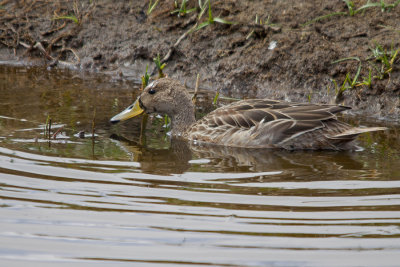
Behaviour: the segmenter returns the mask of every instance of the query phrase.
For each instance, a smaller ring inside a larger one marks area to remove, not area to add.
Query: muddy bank
[[[352,106],[355,112],[377,117],[398,120],[400,108],[400,52],[396,54],[400,46],[400,6],[370,7],[359,10],[367,1],[355,1],[352,8],[342,1],[276,1],[272,0],[252,1],[227,0],[210,2],[213,16],[221,18],[236,24],[214,23],[185,35],[191,29],[208,20],[208,11],[199,19],[199,10],[179,16],[170,12],[175,9],[173,1],[162,1],[148,14],[148,1],[60,1],[14,1],[2,0],[0,4],[0,60],[33,60],[56,67],[74,67],[81,69],[105,72],[122,79],[140,78],[147,64],[153,67],[153,59],[158,53],[163,59],[167,56],[165,73],[192,86],[198,72],[201,76],[202,87],[214,90],[218,88],[226,95],[240,98],[265,97],[295,101],[305,101],[330,103],[337,102]],[[198,1],[188,1],[187,8],[198,7]],[[345,57],[350,59],[332,63]],[[333,13],[330,17],[316,18]],[[343,86],[347,74],[349,81]],[[382,57],[386,55],[388,66]]]

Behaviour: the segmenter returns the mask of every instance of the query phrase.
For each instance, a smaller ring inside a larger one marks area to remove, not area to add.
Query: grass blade
[[[197,31],[211,24],[209,21],[207,21],[202,23],[194,30]]]
[[[226,24],[235,24],[235,22],[231,22],[218,17],[217,17],[213,19],[214,21],[219,23]]]

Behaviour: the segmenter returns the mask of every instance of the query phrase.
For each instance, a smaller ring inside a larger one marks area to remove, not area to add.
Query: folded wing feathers
[[[344,106],[324,105],[317,105],[289,103],[282,103],[278,101],[265,99],[255,100],[241,101],[223,107],[209,114],[213,121],[209,125],[213,127],[224,125],[228,125],[241,128],[250,128],[260,123],[260,122],[264,123],[276,120],[285,119],[300,121],[318,121],[336,118],[334,114],[350,108]]]
[[[201,120],[200,119],[194,127],[198,131],[193,134],[195,139],[203,135],[204,140],[210,139],[211,142],[217,140],[227,143],[231,143],[240,146],[244,144],[257,147],[259,143],[264,145],[271,144],[277,144],[283,147],[303,147],[294,140],[302,134],[306,144],[304,147],[308,145],[314,149],[313,143],[322,146],[317,148],[331,147],[334,149],[338,149],[351,141],[359,134],[365,132],[385,130],[385,127],[355,128],[345,123],[338,121],[335,114],[351,108],[345,106],[305,104],[297,103],[283,103],[274,100],[262,99],[254,100],[241,101],[222,107],[212,112]],[[237,138],[235,142],[231,141]]]

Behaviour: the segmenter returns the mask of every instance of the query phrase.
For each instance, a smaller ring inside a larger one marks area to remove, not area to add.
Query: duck
[[[171,138],[179,138],[195,144],[217,145],[246,148],[273,148],[291,150],[348,150],[357,148],[355,141],[358,135],[367,132],[386,130],[386,127],[355,127],[338,120],[336,114],[352,108],[341,105],[298,103],[267,99],[250,99],[242,100],[217,108],[202,118],[196,121],[195,116],[195,108],[188,90],[177,80],[168,77],[155,80],[145,87],[134,103],[118,114],[111,118],[110,122],[115,123],[135,117],[143,113],[154,114],[167,114],[171,120]]]

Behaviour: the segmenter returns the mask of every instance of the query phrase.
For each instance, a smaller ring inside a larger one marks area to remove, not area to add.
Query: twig
[[[60,127],[52,136],[53,139],[56,139],[57,136],[61,131],[64,127],[64,125]]]
[[[51,127],[52,121],[50,117],[49,121],[48,132],[48,138],[50,142],[51,139]]]
[[[92,154],[94,158],[94,154],[95,140],[95,123],[96,111],[96,107],[94,110],[92,122]]]

